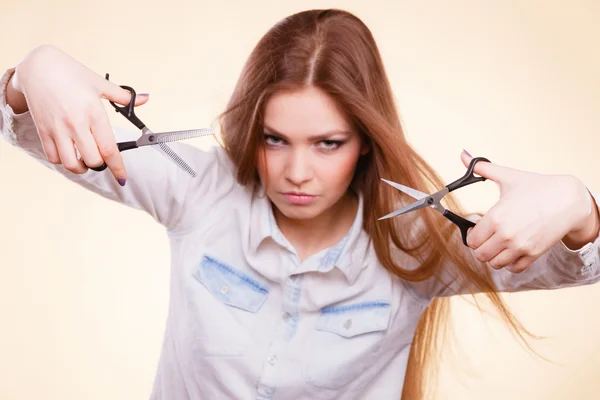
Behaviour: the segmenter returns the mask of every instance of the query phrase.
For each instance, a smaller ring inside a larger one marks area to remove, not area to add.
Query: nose
[[[304,183],[311,180],[313,176],[313,170],[312,163],[310,159],[310,155],[308,151],[300,149],[294,149],[290,154],[286,163],[285,176],[288,181],[298,187],[299,187]]]

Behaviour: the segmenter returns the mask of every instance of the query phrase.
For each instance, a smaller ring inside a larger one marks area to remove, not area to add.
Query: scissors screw
[[[431,197],[429,197],[427,201],[428,204],[432,204],[434,203],[434,199]]]
[[[155,139],[154,135],[150,135],[148,139],[150,142],[153,142]]]

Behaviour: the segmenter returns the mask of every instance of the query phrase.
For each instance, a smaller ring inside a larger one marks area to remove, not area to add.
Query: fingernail
[[[140,97],[145,97],[145,98],[149,97],[149,93],[142,93],[137,95]]]
[[[120,185],[123,186],[126,184],[126,179],[122,178],[118,178],[117,180]]]
[[[470,153],[465,149],[463,149],[463,151],[467,156],[472,157]]]

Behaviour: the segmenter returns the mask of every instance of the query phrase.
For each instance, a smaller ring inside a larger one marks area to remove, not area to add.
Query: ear
[[[370,146],[366,145],[368,144],[363,144],[361,148],[360,155],[363,156],[370,152]]]
[[[365,134],[361,130],[360,134],[361,146],[360,155],[363,156],[370,152],[371,148],[370,143],[370,141]]]

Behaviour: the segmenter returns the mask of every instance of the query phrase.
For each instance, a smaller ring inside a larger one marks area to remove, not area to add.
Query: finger
[[[94,115],[91,122],[91,131],[101,158],[103,159],[107,166],[111,171],[116,180],[123,186],[125,183],[127,178],[127,174],[121,153],[118,149],[110,121],[106,113],[102,110]]]
[[[78,128],[77,133],[73,138],[75,145],[81,156],[81,160],[84,162],[87,167],[97,167],[105,163],[101,156],[96,143],[94,137],[90,132],[90,128]]]
[[[472,173],[486,178],[498,184],[498,185],[507,184],[518,178],[518,170],[490,162],[485,162],[481,161],[476,163]]]
[[[121,105],[125,106],[129,104],[132,96],[131,92],[111,82],[104,80],[102,86],[102,91],[101,93],[102,97]],[[149,98],[149,94],[145,93],[140,94],[136,94],[136,97],[134,106],[139,106],[145,104]]]
[[[476,225],[468,230],[466,239],[469,247],[475,250],[481,246],[485,242],[491,238],[495,231],[494,223],[493,225],[491,216],[489,212],[477,221]]]
[[[46,133],[41,133],[41,131],[39,135],[42,144],[42,148],[45,154],[48,161],[53,164],[60,164],[61,161],[57,147],[54,140],[51,136]]]
[[[504,268],[514,262],[520,257],[520,253],[513,249],[505,249],[497,255],[488,262],[491,267],[498,270],[499,269]]]
[[[477,259],[482,262],[487,262],[493,259],[506,249],[506,244],[505,240],[498,235],[494,234],[487,240],[480,245],[477,249],[473,250],[473,253],[476,258]]]
[[[82,161],[77,159],[74,144],[70,137],[60,135],[62,136],[55,136],[54,139],[60,158],[61,162],[66,169],[74,173],[79,174],[85,173],[87,170],[87,168]]]
[[[530,267],[533,262],[534,258],[530,256],[521,256],[516,260],[506,266],[505,269],[506,269],[511,272],[517,274],[521,273]]]

